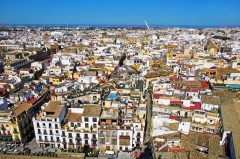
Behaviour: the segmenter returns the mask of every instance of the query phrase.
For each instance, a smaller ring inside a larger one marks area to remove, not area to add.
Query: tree
[[[68,152],[72,152],[72,150],[69,146],[68,151]]]
[[[79,148],[79,153],[83,153],[84,152],[82,147]]]
[[[14,141],[19,141],[19,137],[20,136],[16,135],[15,134]]]

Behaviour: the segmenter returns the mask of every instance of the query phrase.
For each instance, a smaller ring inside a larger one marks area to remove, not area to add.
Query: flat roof
[[[59,117],[60,113],[61,113],[63,108],[65,107],[59,104],[61,103],[58,101],[50,101],[47,106],[43,111],[44,112],[54,113],[53,116],[53,117],[57,118],[55,117]]]
[[[240,115],[240,102],[237,101],[237,99],[233,99],[234,95],[232,93],[222,92],[221,95],[221,104],[222,120],[224,131],[230,131],[232,132],[233,144],[234,144],[235,156],[236,158],[240,158],[240,119],[239,121]]]
[[[93,117],[91,116],[95,117],[99,117],[101,112],[101,106],[99,105],[86,105],[85,104],[84,109],[82,116],[86,116]]]
[[[82,122],[82,114],[80,113],[72,113],[71,110],[70,110],[67,115],[68,121],[69,122]]]
[[[201,99],[202,103],[212,104],[216,105],[220,105],[220,97],[218,96],[214,96],[210,95],[212,96],[206,95],[201,95]]]
[[[13,111],[13,115],[16,116],[20,115],[22,112],[29,110],[32,106],[32,104],[24,103],[22,104],[21,104]]]

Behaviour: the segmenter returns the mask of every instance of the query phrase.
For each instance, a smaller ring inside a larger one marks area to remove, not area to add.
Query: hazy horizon
[[[0,3],[2,7],[0,11],[0,24],[4,25],[5,24],[11,25],[18,24],[24,24],[39,25],[64,24],[72,25],[76,24],[87,25],[144,25],[144,21],[146,20],[150,26],[153,25],[176,26],[222,26],[240,26],[240,8],[239,10],[240,1],[236,0],[204,0],[200,1],[186,0],[174,0],[168,1],[150,0],[148,1],[144,0],[132,1],[123,0],[119,1],[105,0],[101,1],[99,0],[83,1],[71,0],[73,1],[59,0],[38,0],[34,1],[28,0],[12,0],[10,1],[1,1]]]

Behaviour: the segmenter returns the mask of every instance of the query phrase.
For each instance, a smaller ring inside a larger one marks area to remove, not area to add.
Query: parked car
[[[5,153],[9,154],[13,154],[17,155],[21,153],[19,150],[15,149],[14,150],[10,150]]]

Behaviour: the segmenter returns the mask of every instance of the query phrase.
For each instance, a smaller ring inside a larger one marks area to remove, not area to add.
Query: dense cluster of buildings
[[[240,89],[240,29],[182,29],[178,28],[164,29],[140,29],[128,28],[100,29],[76,29],[51,31],[38,28],[26,28],[20,31],[1,31],[0,38],[5,37],[0,42],[0,51],[2,59],[0,82],[0,140],[4,142],[27,143],[35,137],[37,144],[41,147],[61,148],[70,151],[78,151],[82,149],[91,148],[98,151],[99,155],[117,155],[119,151],[131,152],[139,149],[143,151],[148,145],[153,158],[219,158],[227,156],[234,158],[240,157],[239,142],[240,124],[234,125],[228,115],[230,108],[238,123],[239,94],[237,93]]]

